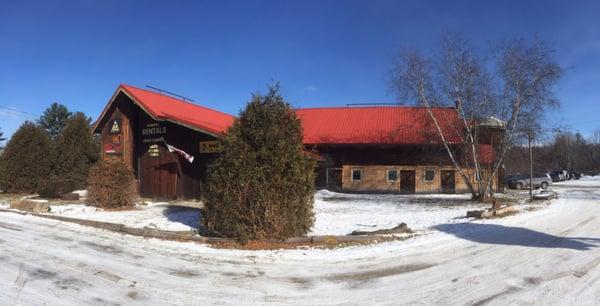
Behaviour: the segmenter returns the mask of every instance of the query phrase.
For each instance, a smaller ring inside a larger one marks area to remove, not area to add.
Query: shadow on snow
[[[196,208],[186,207],[182,206],[178,206],[172,205],[174,206],[169,206],[163,211],[163,215],[170,221],[180,223],[193,228],[198,229],[200,224],[200,209]]]
[[[459,223],[455,224],[443,224],[433,227],[438,230],[455,236],[459,238],[475,242],[489,244],[522,246],[542,248],[561,248],[577,250],[589,250],[600,245],[600,238],[576,237],[565,237],[548,234],[520,227],[512,227],[494,224],[464,223]]]

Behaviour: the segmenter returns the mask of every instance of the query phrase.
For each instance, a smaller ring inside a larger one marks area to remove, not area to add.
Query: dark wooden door
[[[332,191],[340,191],[342,188],[342,169],[340,168],[326,168],[326,189]]]
[[[169,152],[163,144],[159,144],[157,153],[152,154],[148,151],[149,145],[141,158],[140,168],[140,192],[141,196],[157,199],[171,200],[177,198],[178,168],[177,158],[175,154]]]
[[[415,187],[416,175],[415,171],[411,171],[403,170],[401,171],[400,172],[400,192],[403,193],[407,194],[411,194],[415,193]]]
[[[441,192],[444,193],[454,193],[456,192],[455,187],[455,171],[453,170],[442,170],[441,173]]]

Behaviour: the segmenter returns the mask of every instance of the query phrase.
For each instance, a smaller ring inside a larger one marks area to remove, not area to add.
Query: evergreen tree
[[[52,139],[54,139],[59,135],[61,130],[66,126],[69,120],[72,116],[72,114],[67,107],[56,102],[47,108],[37,122],[42,128],[46,130]]]
[[[51,142],[45,130],[31,122],[27,121],[17,130],[8,142],[0,158],[0,188],[9,192],[34,192],[41,182],[48,177],[51,169],[51,165],[49,155],[52,149]]]
[[[1,151],[4,147],[2,146],[3,142],[7,139],[5,138],[3,138],[3,133],[0,128],[0,149]]]
[[[68,181],[73,188],[81,189],[85,188],[89,169],[99,158],[99,149],[96,139],[93,137],[90,126],[91,119],[82,114],[84,113],[76,112],[69,120],[56,139],[54,153],[52,172],[53,176],[63,181]]]
[[[207,229],[221,236],[234,237],[243,242],[249,239],[284,238],[306,234],[314,223],[313,207],[315,162],[303,152],[301,123],[290,106],[278,93],[278,86],[273,86],[266,96],[255,95],[226,134],[220,140],[223,152],[212,165],[207,184],[206,207],[203,222]]]

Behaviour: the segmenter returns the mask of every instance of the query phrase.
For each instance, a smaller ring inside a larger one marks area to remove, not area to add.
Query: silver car
[[[547,189],[552,183],[552,179],[548,173],[533,173],[533,187],[538,188]],[[527,174],[517,179],[513,180],[509,182],[509,187],[515,189],[520,189],[524,188],[529,187],[530,182],[529,175]]]

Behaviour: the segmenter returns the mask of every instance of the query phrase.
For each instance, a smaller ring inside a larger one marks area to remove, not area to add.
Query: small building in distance
[[[303,125],[305,152],[318,160],[316,187],[345,192],[412,193],[459,193],[467,191],[465,183],[455,171],[425,108],[414,107],[387,107],[370,106],[364,107],[309,108],[295,110]],[[94,125],[94,132],[101,135],[102,158],[121,158],[133,173],[138,183],[139,194],[144,197],[162,199],[201,199],[210,163],[219,155],[219,148],[215,142],[235,120],[234,116],[192,103],[175,96],[121,84],[114,93]],[[502,128],[495,120],[488,120],[489,125],[480,125],[478,138],[480,143],[478,152],[484,168],[479,175],[490,175],[489,167],[493,161],[495,149],[494,140]],[[454,108],[435,108],[434,113],[443,119],[441,124],[460,160],[469,157],[460,150],[464,131],[456,131],[453,124],[460,119]],[[473,169],[467,169],[474,181],[475,175]],[[498,179],[494,179],[494,188],[497,188]]]

